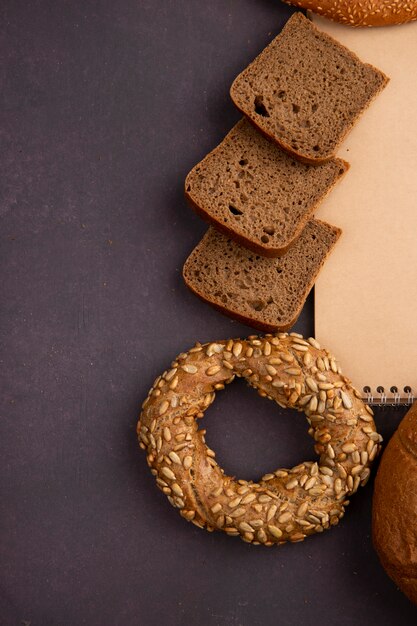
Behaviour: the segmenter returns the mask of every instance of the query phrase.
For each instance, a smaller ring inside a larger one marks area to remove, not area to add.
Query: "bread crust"
[[[381,562],[387,573],[412,602],[417,603],[417,434],[417,403],[414,404],[402,421],[399,427],[390,440],[383,454],[376,478],[373,499],[372,528],[373,543]]]
[[[239,233],[220,220],[219,220],[202,206],[196,203],[192,195],[187,188],[189,184],[189,176],[194,171],[194,167],[186,177],[184,185],[184,191],[185,197],[189,205],[199,217],[201,217],[204,221],[244,247],[262,256],[269,258],[278,258],[284,255],[291,247],[298,238],[309,220],[319,206],[328,195],[334,187],[346,174],[351,165],[345,160],[337,157],[335,160],[340,166],[340,170],[344,170],[333,182],[315,204],[311,206],[310,213],[305,215],[300,219],[294,232],[294,235],[287,245],[282,247],[277,247],[259,244],[256,240],[250,239]],[[270,136],[266,134],[254,124],[250,118],[246,118],[272,143],[276,143]],[[198,165],[202,163],[220,148],[221,144],[209,153]],[[333,159],[328,158],[322,162],[326,162]],[[299,160],[304,161],[296,155],[293,155]],[[285,151],[287,151],[286,147],[282,146]],[[313,164],[318,165],[317,160]],[[304,160],[307,164],[310,162]]]
[[[194,250],[184,264],[182,272],[183,279],[188,288],[203,301],[209,304],[215,309],[229,317],[252,327],[266,332],[287,331],[295,324],[301,312],[305,302],[305,298],[301,299],[298,307],[292,319],[285,323],[271,324],[267,322],[259,320],[255,318],[243,315],[240,312],[221,305],[218,301],[212,299],[210,295],[196,289],[192,283],[187,279],[186,270],[187,262],[194,252]],[[342,233],[342,230],[336,226],[330,225],[321,220],[314,219],[314,221],[327,226],[330,226],[335,236],[334,242],[327,252],[318,270],[319,271],[326,261]],[[315,276],[309,282],[306,289],[306,297],[313,287],[318,271]]]
[[[221,530],[232,536],[239,536],[246,542],[270,546],[288,541],[299,542],[307,536],[337,524],[343,515],[349,496],[368,481],[371,464],[379,450],[381,438],[376,431],[371,411],[341,371],[334,357],[313,338],[306,340],[299,334],[280,333],[263,337],[250,336],[247,340],[226,340],[202,345],[198,343],[189,352],[180,354],[167,371],[157,378],[144,403],[137,430],[140,446],[146,451],[148,464],[160,488],[184,518],[207,530]],[[205,445],[204,430],[198,430],[197,421],[215,398],[215,392],[234,380],[235,376],[242,377],[263,396],[273,400],[283,407],[293,408],[305,413],[310,426],[309,433],[315,440],[315,451],[320,457],[318,462],[304,462],[291,469],[280,469],[266,475],[257,483],[228,477],[215,461],[215,453]]]
[[[265,127],[260,117],[239,102],[239,97],[235,93],[239,82],[255,68],[260,58],[265,52],[284,31],[289,24],[298,20],[300,23],[309,22],[312,28],[338,47],[347,51],[351,57],[381,75],[382,82],[366,103],[356,118],[352,121],[352,125],[357,122],[370,105],[386,86],[390,79],[379,69],[369,63],[365,63],[352,51],[348,49],[333,37],[322,31],[309,21],[302,13],[298,12],[291,16],[281,32],[235,79],[232,84],[230,90],[230,96],[234,104],[240,112],[244,114],[251,124],[265,137],[271,141],[275,142],[280,148],[303,163],[314,165],[322,164],[334,158],[336,151],[343,142],[353,127],[348,124],[338,138],[338,141],[333,152],[324,156],[313,157],[299,149],[295,149],[276,133],[271,132]]]
[[[340,23],[355,27],[375,27],[400,24],[403,24],[417,19],[417,0],[314,0],[284,0],[287,4],[308,10]]]

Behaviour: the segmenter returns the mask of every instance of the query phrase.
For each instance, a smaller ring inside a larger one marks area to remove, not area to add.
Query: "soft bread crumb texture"
[[[273,259],[259,256],[237,244],[211,227],[186,261],[183,270],[183,277],[188,287],[200,297],[228,315],[262,330],[285,330],[294,324],[314,283],[317,275],[340,235],[340,229],[318,220],[310,220],[297,240],[284,256]]]
[[[340,159],[333,159],[321,165],[308,165],[297,160],[263,137],[246,119],[242,119],[229,133],[220,145],[191,170],[185,181],[185,192],[192,205],[198,208],[201,216],[241,244],[265,256],[281,256],[299,235],[316,207],[348,168],[348,164]]]
[[[338,146],[359,116],[386,84],[388,80],[383,73],[371,65],[365,63],[345,47],[326,34],[320,31],[300,13],[296,13],[289,20],[282,31],[271,43],[235,80],[231,88],[231,97],[238,108],[264,133],[289,151],[310,162],[327,160],[333,156]]]

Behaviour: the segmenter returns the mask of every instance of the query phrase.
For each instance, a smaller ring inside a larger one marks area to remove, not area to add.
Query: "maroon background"
[[[156,488],[134,436],[138,409],[153,380],[177,353],[199,341],[249,334],[250,330],[221,316],[186,291],[179,274],[184,260],[206,228],[190,211],[183,200],[183,179],[190,168],[218,143],[239,117],[227,94],[234,76],[277,34],[292,10],[276,0],[30,0],[4,0],[1,9],[2,80],[1,291],[2,372],[0,506],[0,621],[2,625],[51,626],[145,624],[270,625],[363,624],[367,626],[416,623],[417,612],[384,573],[370,544],[371,483],[355,497],[341,526],[303,543],[270,550],[250,546],[219,533],[210,534],[186,523]],[[255,479],[267,470],[314,457],[303,416],[282,411],[238,382],[222,393],[205,418],[209,441],[228,473]],[[391,433],[403,412],[379,412],[378,424],[385,434]],[[313,309],[311,297],[296,327],[301,333],[312,334]]]

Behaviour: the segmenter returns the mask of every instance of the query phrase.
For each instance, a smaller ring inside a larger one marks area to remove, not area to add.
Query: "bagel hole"
[[[222,392],[217,394],[215,402],[209,407],[199,425],[207,430],[205,438],[208,446],[215,451],[217,461],[227,474],[240,479],[257,481],[265,474],[280,468],[290,468],[304,461],[318,460],[313,448],[313,441],[307,433],[308,424],[303,414],[291,409],[283,409],[273,402],[261,397],[241,379],[237,379]]]

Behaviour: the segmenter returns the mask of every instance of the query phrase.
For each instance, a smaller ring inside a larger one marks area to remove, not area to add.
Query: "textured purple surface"
[[[183,261],[206,229],[183,202],[182,183],[188,170],[216,144],[239,118],[227,94],[233,78],[279,30],[292,10],[276,0],[82,0],[42,1],[4,0],[0,10],[2,103],[1,248],[1,369],[2,381],[0,435],[0,623],[5,626],[99,626],[181,624],[264,626],[333,624],[402,625],[416,623],[417,611],[395,588],[381,568],[370,544],[371,483],[355,497],[341,526],[303,543],[270,550],[250,546],[219,533],[210,534],[185,523],[156,488],[134,436],[138,409],[153,380],[176,354],[195,342],[248,334],[250,330],[221,316],[186,291],[179,274]],[[228,472],[254,480],[266,470],[314,457],[303,418],[278,409],[238,382],[221,394],[205,419],[209,441]],[[310,298],[296,328],[307,335],[312,332],[312,302]],[[401,414],[379,414],[381,430],[391,432]]]

